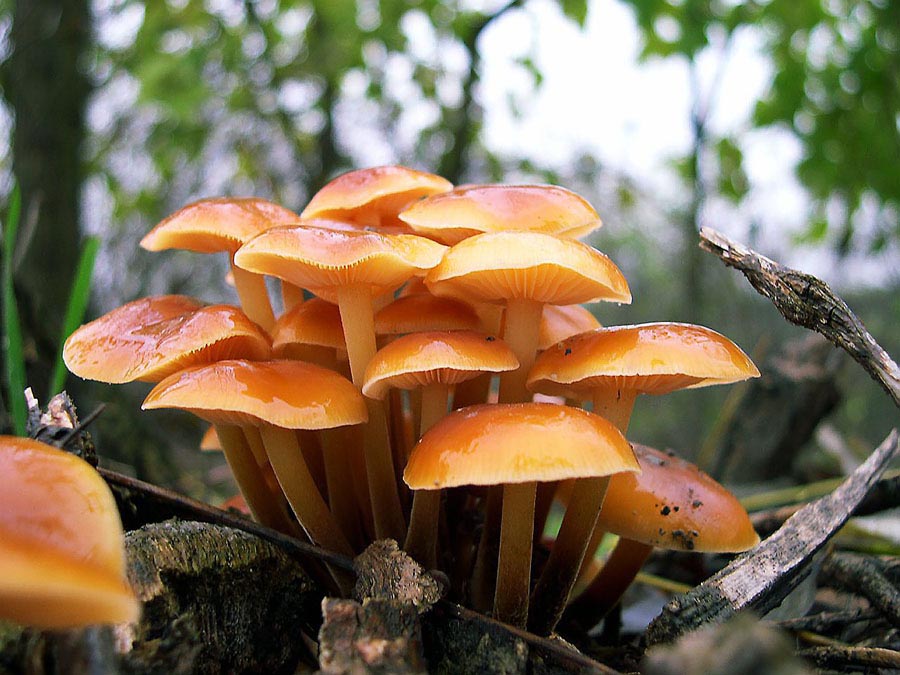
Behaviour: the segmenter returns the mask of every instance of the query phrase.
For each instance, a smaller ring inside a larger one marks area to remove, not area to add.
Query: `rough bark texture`
[[[396,600],[410,604],[420,613],[424,613],[446,593],[446,587],[422,568],[419,564],[398,547],[397,542],[389,539],[375,541],[361,554],[354,561],[357,578],[354,594],[355,600],[374,599]]]
[[[843,300],[836,296],[824,282],[813,276],[783,266],[765,257],[709,228],[702,228],[700,234],[702,248],[720,257],[725,264],[741,271],[755,289],[771,300],[780,313],[790,322],[820,333],[836,345],[848,352],[887,392],[900,408],[900,368],[873,338]]]
[[[320,653],[319,658],[320,672],[326,675],[336,675],[344,673],[396,673],[400,675],[409,675],[427,672],[425,664],[418,613],[413,603],[395,600],[367,599],[361,603],[351,600],[327,598],[322,603],[323,624],[319,636]]]
[[[753,550],[740,556],[718,573],[686,594],[678,596],[665,606],[662,612],[649,626],[646,637],[650,644],[670,641],[705,624],[723,622],[740,611],[749,609],[764,614],[779,604],[807,575],[809,563],[814,555],[846,521],[874,484],[897,451],[898,435],[896,429],[845,482],[831,494],[807,505],[793,516],[774,534]]]
[[[293,672],[300,660],[313,661],[302,635],[314,636],[318,628],[319,606],[323,592],[297,562],[267,542],[237,530],[193,522],[167,521],[128,534],[126,540],[130,581],[144,608],[138,626],[120,629],[120,639],[133,640],[133,647],[123,655],[128,672],[172,672],[190,662],[190,672]]]

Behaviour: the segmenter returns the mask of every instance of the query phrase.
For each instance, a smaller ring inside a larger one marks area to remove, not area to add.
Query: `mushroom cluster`
[[[243,309],[212,306],[174,295],[135,301],[78,329],[67,341],[63,357],[75,375],[108,382],[142,380],[156,383],[143,408],[184,408],[212,424],[250,512],[262,523],[344,554],[354,555],[374,540],[391,536],[426,567],[446,573],[454,598],[511,624],[549,634],[578,591],[618,599],[629,574],[598,574],[593,557],[603,532],[634,532],[615,523],[632,509],[608,504],[642,492],[641,458],[624,438],[635,396],[736,381],[759,374],[748,358],[729,340],[706,328],[675,323],[602,328],[586,305],[601,302],[630,303],[631,293],[622,272],[607,256],[579,239],[602,225],[596,210],[581,197],[564,188],[542,185],[472,185],[455,188],[441,177],[396,165],[349,172],[325,186],[299,215],[258,199],[210,199],[189,205],[158,224],[142,241],[150,250],[177,247],[200,252],[228,252]],[[554,540],[542,536],[553,500],[566,510]],[[690,508],[716,521],[718,502],[711,499]],[[264,277],[280,281],[281,303],[270,301]],[[708,541],[700,524],[688,526],[684,541]],[[733,551],[754,545],[754,534],[729,543]],[[346,591],[348,580],[332,569],[333,585]],[[652,478],[672,462],[656,461]],[[684,470],[671,479],[685,483]]]

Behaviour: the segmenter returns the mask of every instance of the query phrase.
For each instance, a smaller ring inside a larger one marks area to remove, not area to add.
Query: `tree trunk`
[[[90,84],[84,72],[84,55],[90,39],[91,19],[87,0],[16,0],[12,31],[13,52],[6,66],[4,89],[15,114],[15,128],[13,136],[13,168],[23,196],[23,217],[20,229],[15,279],[27,349],[37,359],[29,379],[43,389],[56,348],[79,250],[80,191],[84,172],[81,151],[85,135],[84,116]]]

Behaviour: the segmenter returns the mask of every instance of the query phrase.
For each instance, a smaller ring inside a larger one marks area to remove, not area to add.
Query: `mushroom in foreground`
[[[78,457],[31,439],[0,436],[0,618],[42,628],[59,629],[106,623],[134,622],[139,616],[139,605],[125,579],[124,533],[113,496],[106,484],[93,468]]]
[[[494,606],[495,618],[520,627],[524,626],[528,615],[531,563],[535,482],[608,475],[622,471],[638,471],[638,466],[630,447],[618,431],[602,418],[579,409],[540,403],[521,403],[474,406],[454,411],[432,427],[414,448],[404,475],[405,482],[414,490],[435,490],[466,485],[503,485],[503,509]]]

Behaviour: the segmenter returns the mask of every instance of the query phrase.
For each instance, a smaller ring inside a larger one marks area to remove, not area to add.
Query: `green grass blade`
[[[13,285],[13,261],[20,216],[21,200],[18,187],[14,187],[10,197],[6,221],[3,225],[3,249],[2,254],[3,270],[1,286],[2,290],[3,336],[4,364],[4,376],[14,433],[20,436],[25,436],[27,408],[23,393],[26,385],[25,364],[20,320]]]
[[[90,294],[93,271],[100,242],[98,237],[93,236],[85,239],[77,267],[71,292],[68,300],[60,344],[50,381],[48,398],[62,391],[66,381],[67,371],[62,356],[65,340],[83,321],[87,308]]]

